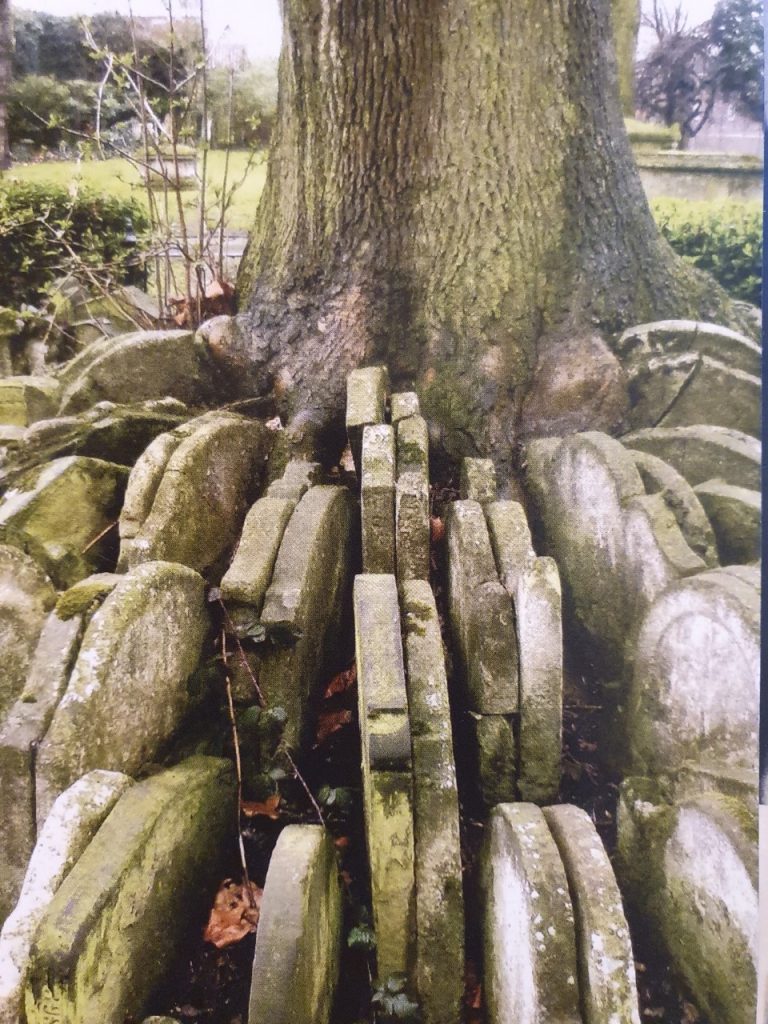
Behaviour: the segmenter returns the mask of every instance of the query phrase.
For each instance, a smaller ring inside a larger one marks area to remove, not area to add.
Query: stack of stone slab
[[[395,576],[370,574],[356,577],[354,595],[359,707],[362,743],[365,818],[379,978],[415,970],[411,977],[427,1024],[446,1024],[459,1018],[463,987],[464,923],[458,804],[447,685],[437,610],[428,582],[417,580],[403,582],[399,602]]]
[[[399,581],[411,579],[428,579],[430,567],[429,469],[429,445],[426,421],[420,415],[418,397],[412,392],[393,394],[391,398],[391,424],[386,424],[388,384],[386,369],[373,367],[354,371],[349,375],[347,385],[347,430],[360,484],[363,571],[367,573],[396,574]]]
[[[124,576],[105,574],[82,582],[61,596],[43,624],[24,684],[0,721],[0,784],[7,799],[7,810],[0,824],[0,856],[4,866],[0,887],[0,917],[4,917],[14,903],[38,833],[56,797],[82,775],[97,768],[134,774],[153,759],[179,726],[193,703],[186,682],[196,666],[209,625],[202,578],[190,568],[172,563],[154,562],[141,565]]]
[[[462,467],[460,499],[449,507],[446,523],[448,558],[448,607],[470,733],[482,803],[488,809],[498,803],[515,799],[518,793],[525,799],[544,802],[554,799],[559,788],[562,723],[562,641],[560,584],[557,566],[551,558],[536,558],[523,508],[517,502],[496,500],[495,474],[491,460],[465,459]]]
[[[481,861],[481,889],[483,900],[484,990],[489,1024],[505,1024],[510,1021],[555,1021],[571,1024],[639,1024],[634,962],[627,924],[612,867],[593,824],[585,812],[572,806],[539,807],[531,803],[499,804],[490,815]]]
[[[231,663],[235,697],[242,705],[261,702],[254,678],[268,707],[284,709],[285,721],[280,737],[271,734],[256,758],[268,769],[277,743],[281,740],[296,751],[305,738],[316,689],[339,645],[345,605],[349,598],[358,545],[353,498],[345,487],[316,484],[321,468],[315,463],[293,461],[248,512],[236,554],[221,583],[221,594],[227,613],[227,631],[240,642],[241,649]]]

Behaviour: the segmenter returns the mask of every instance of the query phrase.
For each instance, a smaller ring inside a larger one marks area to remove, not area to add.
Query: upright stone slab
[[[681,354],[650,357],[633,368],[628,383],[631,406],[628,417],[628,423],[631,429],[641,429],[658,425],[695,378],[702,357],[698,353],[685,352]]]
[[[712,570],[672,586],[654,602],[640,628],[628,709],[628,726],[631,752],[636,773],[676,773],[686,760],[706,759],[751,771],[757,789],[757,723],[759,694],[760,632],[760,605],[757,591],[723,570]]]
[[[517,800],[518,747],[511,716],[480,714],[468,710],[466,716],[465,725],[469,739],[469,749],[473,769],[472,773],[481,807],[487,812],[498,804]]]
[[[362,440],[361,469],[361,506],[363,571],[373,573],[394,573],[395,567],[395,441],[393,427],[382,424],[364,427]]]
[[[282,498],[265,497],[256,501],[247,514],[235,555],[221,583],[222,598],[227,602],[246,605],[256,613],[260,613],[265,596],[270,583],[280,544],[286,528],[295,507],[294,501]]]
[[[37,833],[35,810],[35,772],[37,749],[46,732],[56,706],[65,690],[82,635],[83,625],[81,615],[63,622],[53,611],[47,619],[40,636],[23,691],[8,711],[0,726],[0,786],[5,808],[0,821],[0,863],[4,864],[0,877],[0,921],[10,912],[18,897],[28,862],[35,844]]]
[[[430,570],[429,466],[429,445],[426,421],[420,416],[414,415],[398,421],[396,431],[397,455],[396,510],[396,556],[398,581],[417,579],[428,580]]]
[[[658,423],[660,427],[667,428],[705,423],[733,429],[755,437],[760,437],[761,389],[760,377],[725,365],[716,359],[702,356],[688,385],[682,389]]]
[[[565,871],[556,845],[540,808],[530,804],[499,804],[492,813],[487,828],[481,863],[481,887],[483,899],[484,990],[489,1024],[520,1022],[556,1021],[560,1024],[581,1024],[574,919]]]
[[[299,459],[291,459],[287,464],[280,479],[274,480],[268,487],[266,497],[290,500],[296,505],[310,487],[320,482],[322,475],[322,468],[320,464]]]
[[[709,323],[683,320],[668,320],[634,326],[626,330],[617,343],[617,351],[625,363],[633,363],[648,357],[693,352],[716,359],[733,368],[758,377],[761,373],[761,350],[759,345],[745,336],[728,328]]]
[[[33,944],[25,1001],[28,1024],[60,1020],[94,1024],[140,1017],[150,994],[173,966],[182,947],[205,914],[221,876],[232,834],[236,803],[236,791],[231,762],[197,756],[131,787],[124,793],[80,859],[59,888],[44,917]]]
[[[674,515],[681,532],[688,545],[704,562],[710,569],[719,565],[715,536],[706,512],[694,490],[680,473],[661,459],[646,452],[631,451],[632,457],[648,494],[660,494]]]
[[[402,392],[400,393],[393,393],[391,397],[391,421],[394,426],[401,420],[413,416],[420,416],[420,406],[418,396],[415,392]]]
[[[88,770],[101,768],[134,774],[153,757],[178,726],[191,704],[186,682],[197,665],[208,624],[201,577],[189,568],[169,563],[155,562],[136,567],[110,594],[88,624],[65,694],[57,707],[45,737],[38,750],[36,786],[38,822],[43,820],[56,796]]]
[[[446,526],[448,557],[448,606],[452,632],[470,701],[470,709],[481,714],[509,714],[518,711],[518,658],[512,601],[499,582],[487,527],[481,506],[478,502],[466,500],[452,503],[448,512]]]
[[[640,1024],[634,958],[620,892],[609,859],[593,823],[584,811],[574,806],[562,805],[544,808],[544,816],[555,840],[565,868],[575,916],[580,995],[585,1024]]]
[[[460,481],[460,499],[477,501],[482,504],[495,501],[496,497],[496,477],[494,465],[492,459],[473,458],[465,457],[462,461]]]
[[[141,331],[93,342],[58,374],[63,389],[59,413],[68,414],[86,409],[99,401],[136,402],[171,396],[191,406],[203,404],[215,397],[218,379],[201,336],[186,330]]]
[[[696,486],[695,492],[706,512],[715,534],[720,559],[723,565],[747,563],[758,560],[761,556],[761,496],[760,491],[729,485],[719,480],[710,480]]]
[[[494,556],[500,581],[509,594],[514,597],[519,579],[524,572],[531,567],[536,557],[525,512],[521,504],[515,501],[501,500],[490,502],[484,509]]]
[[[132,783],[131,779],[119,773],[93,771],[77,781],[56,800],[36,842],[26,873],[18,902],[0,932],[0,1024],[18,1024],[22,1010],[23,990],[29,964],[29,954],[35,932],[60,884],[76,863],[97,830],[120,796]]]
[[[370,870],[373,920],[376,936],[378,976],[382,978],[408,971],[414,940],[413,901],[414,897],[414,842],[411,743],[396,581],[393,575],[367,575],[356,576],[354,587],[354,612],[366,835]]]
[[[271,707],[284,707],[287,717],[283,738],[290,747],[299,748],[306,725],[310,699],[332,656],[337,651],[345,602],[348,598],[359,544],[353,497],[345,488],[318,484],[307,492],[296,507],[286,528],[276,561],[271,582],[266,594],[260,620],[270,640],[260,666],[259,683]]]
[[[518,787],[523,800],[541,803],[555,799],[559,789],[562,740],[563,673],[563,652],[560,579],[556,563],[551,558],[543,557],[535,560],[531,568],[521,574],[515,596],[520,678],[520,722]]]
[[[339,970],[342,923],[342,903],[334,845],[329,834],[316,825],[290,825],[283,829],[271,857],[263,892],[252,974],[249,1019],[250,1024],[329,1024]]]
[[[626,435],[621,439],[627,447],[653,454],[672,465],[693,487],[707,480],[717,477],[730,485],[760,490],[761,444],[753,437],[724,427],[708,425],[695,425],[641,430]]]
[[[148,561],[163,560],[179,562],[201,572],[213,568],[236,540],[268,450],[269,434],[262,424],[228,413],[202,423],[172,451],[156,490],[150,511],[138,530],[121,552],[121,565],[132,566]]]
[[[48,418],[55,414],[58,403],[59,382],[51,377],[25,376],[17,376],[0,379],[0,424],[25,427],[39,420]]]
[[[458,800],[448,690],[437,609],[431,589],[427,581],[411,580],[402,584],[402,606],[405,630],[406,681],[412,734],[416,905],[416,980],[425,1024],[451,1024],[459,1019],[463,994],[464,918]]]
[[[385,419],[387,391],[389,386],[387,369],[383,367],[369,367],[351,371],[347,378],[346,428],[358,476],[361,477],[361,455],[363,431],[366,426],[383,423]]]
[[[21,477],[0,501],[0,539],[19,547],[28,552],[44,569],[58,588],[64,589],[94,572],[108,567],[107,540],[98,538],[116,521],[129,473],[126,467],[90,458],[71,456],[56,460]]]
[[[2,665],[0,669],[0,720],[21,691],[47,613],[55,602],[55,592],[44,572],[33,560],[16,547],[0,544],[0,649],[2,653]]]

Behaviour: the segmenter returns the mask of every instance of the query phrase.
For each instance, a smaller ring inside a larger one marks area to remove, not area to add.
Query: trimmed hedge
[[[678,254],[695,266],[710,273],[732,297],[761,307],[762,267],[762,211],[759,203],[724,200],[710,201],[656,199],[650,202],[653,215],[662,234]]]
[[[45,294],[46,286],[57,277],[87,267],[106,283],[126,281],[140,248],[141,237],[149,228],[147,214],[136,201],[95,194],[87,190],[80,190],[73,195],[66,187],[7,179],[0,183],[0,305],[18,309],[23,303],[38,305]],[[127,241],[131,232],[139,238],[139,247]]]

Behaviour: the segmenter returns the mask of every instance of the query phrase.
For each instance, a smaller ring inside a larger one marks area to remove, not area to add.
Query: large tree
[[[525,395],[543,362],[557,363],[559,351],[591,353],[590,340],[598,330],[609,341],[626,325],[664,316],[727,319],[727,299],[711,281],[680,262],[656,233],[622,123],[608,0],[283,0],[284,39],[279,71],[279,104],[266,185],[237,286],[242,314],[235,323],[210,328],[210,344],[243,391],[273,389],[294,416],[336,423],[342,415],[345,373],[354,366],[384,360],[397,385],[416,384],[431,422],[440,424],[451,451],[493,450],[502,459],[512,451]]]

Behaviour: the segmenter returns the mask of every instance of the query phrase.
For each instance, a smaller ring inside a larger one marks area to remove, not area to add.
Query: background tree
[[[742,113],[760,122],[763,115],[763,80],[764,58],[763,0],[721,0],[716,6],[709,27],[709,35],[713,61],[716,66],[717,86],[724,97],[734,102]]]
[[[712,281],[681,262],[657,234],[630,150],[620,110],[608,0],[542,3],[538,0],[443,0],[410,5],[391,0],[362,5],[355,0],[285,0],[277,121],[265,188],[238,283],[242,317],[234,324],[210,327],[209,342],[241,391],[272,390],[283,398],[286,414],[318,423],[339,422],[343,409],[345,372],[357,365],[386,360],[397,386],[417,384],[428,416],[442,427],[448,449],[509,455],[521,423],[524,397],[543,366],[568,357],[584,366],[595,331],[610,339],[625,326],[666,316],[728,319],[728,300]]]
[[[7,120],[7,109],[8,93],[11,82],[12,36],[10,0],[0,0],[0,171],[6,169],[10,164],[10,147]]]

